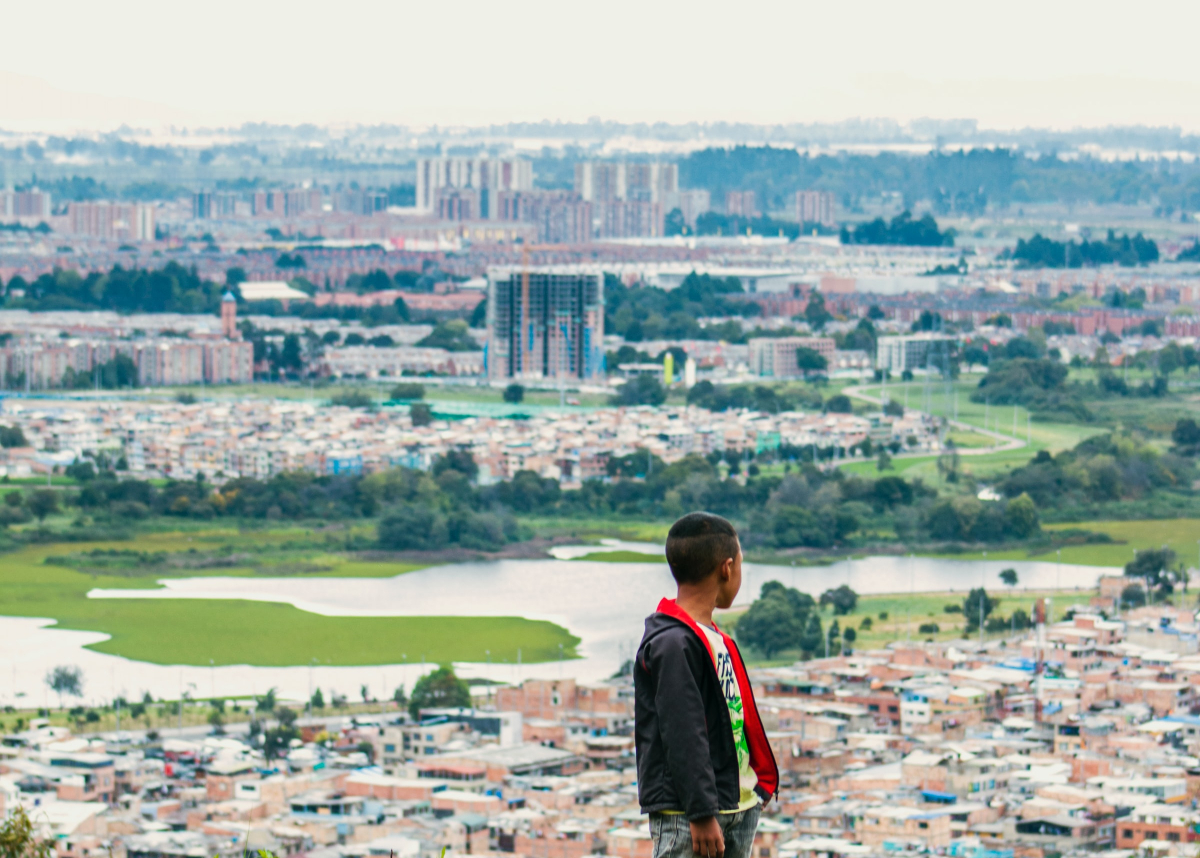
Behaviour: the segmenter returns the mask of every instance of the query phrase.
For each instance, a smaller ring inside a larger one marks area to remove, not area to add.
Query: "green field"
[[[1061,561],[1069,564],[1120,567],[1133,559],[1135,551],[1166,546],[1174,550],[1185,566],[1196,567],[1200,553],[1200,519],[1170,519],[1166,520],[1094,521],[1043,525],[1046,531],[1077,529],[1104,533],[1112,537],[1115,543],[1103,544],[1068,545],[1061,548]],[[988,551],[987,558],[997,560],[1059,560],[1058,550],[1046,550],[1036,553],[1023,549],[1000,551]],[[973,560],[982,558],[982,551],[943,555],[953,559]]]
[[[653,554],[627,550],[616,550],[612,551],[600,551],[594,552],[574,559],[584,561],[594,561],[620,563],[666,563],[665,556],[661,554]]]
[[[972,427],[1000,433],[1005,440],[1015,439],[1028,445],[1020,448],[976,455],[975,451],[1004,441],[993,441],[981,432],[957,429],[950,434],[965,452],[960,458],[961,469],[978,477],[993,478],[1026,463],[1042,448],[1054,452],[1071,448],[1083,440],[1107,430],[1102,426],[1032,420],[1028,410],[1018,406],[990,406],[970,401],[970,395],[977,387],[978,377],[957,380],[948,390],[941,382],[931,383],[927,400],[923,381],[891,383],[885,386],[889,399],[904,404],[907,396],[908,407],[918,410],[928,405],[931,415],[945,416]],[[932,485],[942,485],[935,455],[892,459],[892,473],[919,478]],[[842,466],[850,473],[879,476],[875,462],[859,460]],[[878,397],[884,389],[877,383],[859,388],[866,395]]]
[[[54,618],[59,628],[106,633],[111,639],[91,646],[98,651],[159,664],[246,664],[273,666],[319,664],[336,665],[390,664],[405,661],[515,661],[536,662],[574,656],[578,639],[552,623],[515,617],[328,617],[303,611],[286,604],[245,600],[87,599],[89,589],[152,588],[154,577],[273,574],[270,566],[255,568],[190,569],[173,573],[133,574],[89,572],[43,562],[47,556],[77,556],[94,548],[154,552],[186,552],[206,540],[250,539],[285,542],[290,532],[234,536],[230,534],[154,534],[129,542],[36,546],[7,555],[0,565],[0,615]],[[318,555],[321,578],[393,576],[422,567],[414,564],[350,561],[331,555]]]

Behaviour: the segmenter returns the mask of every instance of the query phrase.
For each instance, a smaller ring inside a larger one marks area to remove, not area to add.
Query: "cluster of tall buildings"
[[[532,162],[525,158],[444,156],[416,160],[413,206],[390,209],[387,191],[353,188],[325,193],[314,187],[254,191],[250,194],[205,190],[192,194],[191,217],[203,220],[262,218],[300,220],[300,231],[341,238],[377,237],[366,220],[345,235],[346,215],[352,218],[388,214],[395,223],[384,229],[384,238],[416,220],[433,224],[464,224],[467,237],[487,242],[502,225],[530,225],[539,244],[576,245],[598,240],[657,238],[666,235],[666,216],[677,209],[684,224],[694,229],[700,216],[714,207],[709,190],[680,188],[678,164],[658,161],[586,160],[575,163],[572,188],[536,188]],[[793,202],[794,216],[800,223],[834,225],[833,196],[827,192],[799,191]],[[727,190],[722,201],[726,215],[748,219],[762,216],[762,203],[756,190]]]

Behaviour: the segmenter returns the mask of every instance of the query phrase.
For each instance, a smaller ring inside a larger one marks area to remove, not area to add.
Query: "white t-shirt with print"
[[[748,743],[745,733],[743,706],[741,693],[730,655],[723,638],[716,630],[698,622],[712,646],[719,681],[729,712],[738,763],[740,792],[737,812],[745,811],[759,804],[760,798],[755,791],[757,776],[751,766]]]

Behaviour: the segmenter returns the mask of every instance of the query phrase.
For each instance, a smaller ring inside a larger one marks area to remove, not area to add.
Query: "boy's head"
[[[716,576],[719,587],[718,607],[727,608],[736,596],[741,582],[741,548],[736,530],[730,522],[719,516],[704,512],[694,512],[686,515],[675,522],[668,533],[665,550],[667,561],[673,576],[680,586],[701,584],[712,576]]]

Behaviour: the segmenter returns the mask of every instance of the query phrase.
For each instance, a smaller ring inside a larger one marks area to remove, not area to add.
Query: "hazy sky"
[[[6,4],[0,68],[0,127],[116,125],[123,121],[207,124],[261,121],[456,123],[600,117],[621,120],[831,121],[854,117],[972,117],[987,127],[1171,124],[1200,132],[1200,66],[1193,43],[1200,24],[1200,3],[1192,2],[885,2],[603,2],[352,2],[277,2],[210,0],[204,3],[41,0]]]

